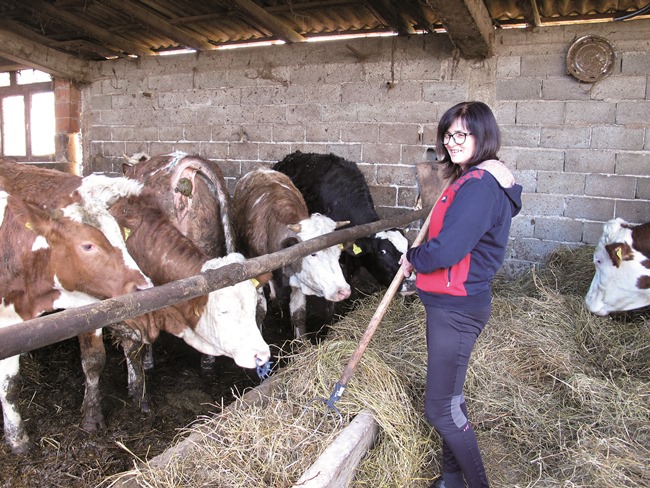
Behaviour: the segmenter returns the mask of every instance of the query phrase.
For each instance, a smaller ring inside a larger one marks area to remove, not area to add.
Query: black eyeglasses
[[[456,132],[452,134],[448,133],[444,133],[443,138],[443,144],[448,144],[452,138],[457,145],[461,145],[465,143],[467,135],[472,135],[472,133],[460,132]]]

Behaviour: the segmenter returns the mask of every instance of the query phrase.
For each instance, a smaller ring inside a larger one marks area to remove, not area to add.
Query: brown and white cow
[[[129,371],[129,393],[145,411],[148,407],[143,382],[144,378],[139,353],[142,343],[151,344],[162,330],[181,338],[188,344],[203,354],[214,356],[224,355],[233,358],[237,365],[246,368],[255,368],[267,363],[271,357],[269,347],[264,341],[256,323],[257,286],[266,283],[270,277],[270,273],[255,280],[247,280],[190,300],[169,306],[144,316],[125,321],[131,328],[121,330]],[[151,190],[145,189],[141,195],[121,199],[110,209],[125,233],[127,248],[140,267],[152,280],[155,286],[196,275],[208,269],[216,269],[228,264],[243,261],[244,257],[238,253],[230,253],[223,257],[211,259],[171,223],[158,204],[158,198]]]
[[[196,155],[189,155],[183,152],[178,151],[170,154],[151,156],[140,153],[126,158],[128,162],[123,165],[123,172],[125,176],[136,179],[148,188],[154,191],[160,205],[169,219],[183,234],[189,238],[210,258],[222,257],[235,251],[234,235],[231,226],[231,198],[222,172],[217,163]],[[214,365],[214,357],[202,355],[201,367],[205,374],[210,372]],[[147,369],[153,368],[153,357],[148,347],[145,362]]]
[[[595,274],[585,299],[588,310],[596,315],[605,316],[612,312],[631,310],[640,308],[650,305],[650,222],[639,225],[630,224],[618,218],[609,221],[604,225],[603,232],[596,247],[594,254]]]
[[[249,257],[255,257],[275,252],[287,247],[312,238],[332,232],[339,225],[331,219],[320,214],[309,214],[303,197],[287,176],[276,171],[265,169],[258,169],[243,176],[236,184],[233,201],[235,234],[239,248]],[[338,246],[333,246],[305,257],[282,270],[283,278],[287,279],[291,288],[290,303],[291,322],[297,338],[306,333],[306,295],[320,296],[330,301],[340,301],[350,297],[351,290],[343,275],[339,262],[341,250]]]
[[[189,155],[183,152],[175,152],[171,154],[150,157],[146,155],[133,155],[123,166],[124,175],[143,183],[144,187],[154,190],[161,206],[171,221],[181,232],[192,240],[209,257],[221,257],[235,250],[234,236],[231,227],[230,217],[231,199],[223,174],[217,163],[196,155]]]
[[[98,229],[64,217],[60,211],[49,212],[0,190],[0,240],[2,247],[3,258],[0,263],[0,327],[18,323],[58,309],[76,307],[148,287],[150,283],[139,271],[126,266],[122,252],[114,247]],[[16,403],[19,392],[19,355],[0,360],[0,401],[3,411],[5,439],[15,453],[28,450],[29,442]]]

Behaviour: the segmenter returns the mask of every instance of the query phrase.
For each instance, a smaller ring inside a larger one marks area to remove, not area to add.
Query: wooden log
[[[292,488],[337,488],[350,486],[356,469],[361,460],[374,444],[379,432],[379,426],[374,419],[371,412],[363,409],[325,450],[293,486]]]
[[[287,265],[300,258],[322,249],[394,227],[402,227],[411,222],[425,217],[431,209],[426,208],[406,213],[392,218],[337,231],[298,244],[286,249],[240,263],[231,264],[215,270],[209,270],[201,274],[152,288],[101,301],[99,303],[67,310],[0,328],[0,360],[77,336],[82,333],[87,332],[205,294],[217,289],[223,288]]]

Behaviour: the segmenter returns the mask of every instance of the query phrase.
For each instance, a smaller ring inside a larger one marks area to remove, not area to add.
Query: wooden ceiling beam
[[[397,9],[387,0],[365,0],[364,2],[366,5],[380,20],[394,31],[401,35],[415,34],[415,31],[412,26],[408,23]]]
[[[305,42],[307,39],[299,33],[294,30],[282,20],[271,14],[266,10],[251,0],[232,0],[232,3],[246,14],[252,17],[279,38],[291,43],[296,42]]]
[[[98,27],[92,23],[81,18],[80,17],[46,2],[42,0],[22,0],[28,5],[34,9],[37,13],[54,18],[67,23],[84,32],[90,36],[119,50],[124,53],[141,56],[145,56],[156,55],[155,51],[145,48],[122,37],[111,33],[103,28]]]
[[[18,64],[23,65],[49,73],[54,76],[81,82],[86,81],[93,66],[94,62],[88,61],[82,61],[70,55],[57,51],[46,46],[4,29],[0,29],[0,55]]]
[[[495,51],[494,28],[490,14],[482,0],[458,0],[452,2],[448,0],[427,0],[427,4],[435,13],[445,28],[453,44],[459,49],[461,57],[469,59],[483,59],[493,56]]]
[[[168,20],[147,8],[132,2],[123,0],[99,0],[104,4],[119,11],[124,12],[135,19],[151,27],[160,33],[168,37],[181,46],[194,49],[198,51],[208,50],[212,50],[217,47],[210,43],[202,36],[194,35],[181,28],[171,24]]]

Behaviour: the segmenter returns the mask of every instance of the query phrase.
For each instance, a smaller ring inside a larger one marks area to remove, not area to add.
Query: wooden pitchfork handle
[[[352,376],[380,322],[387,311],[388,306],[395,295],[404,278],[401,266],[388,288],[356,348],[349,360],[339,380],[336,384],[330,397],[326,402],[327,407],[339,411],[333,404],[340,399],[346,388],[348,382]],[[411,247],[419,245],[423,242],[427,233],[433,207],[415,239]]]

